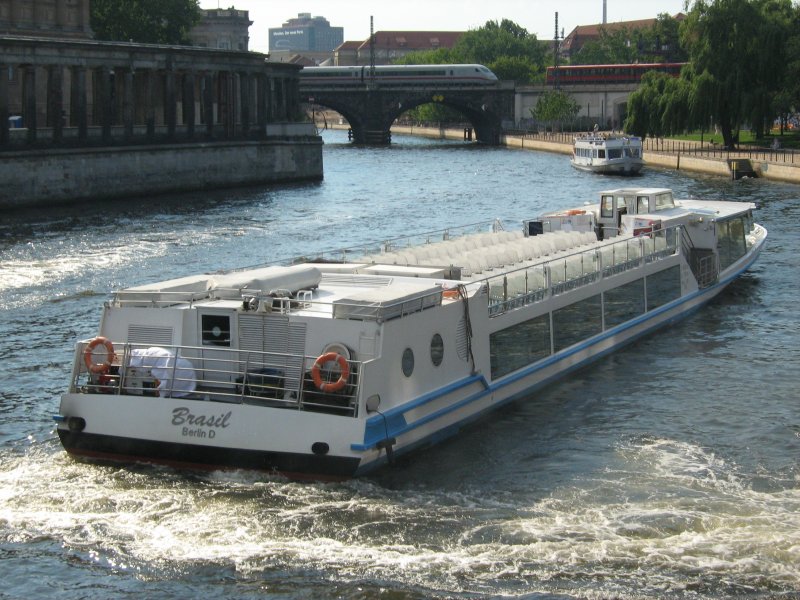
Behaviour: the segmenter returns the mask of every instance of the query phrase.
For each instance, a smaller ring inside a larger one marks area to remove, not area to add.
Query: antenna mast
[[[370,78],[374,80],[375,74],[375,40],[373,23],[374,23],[372,15],[370,18]]]

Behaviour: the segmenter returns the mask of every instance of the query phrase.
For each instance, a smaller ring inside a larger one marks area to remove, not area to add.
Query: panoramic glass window
[[[643,278],[627,284],[604,292],[605,327],[608,329],[645,313],[644,284]]]
[[[493,379],[505,375],[535,362],[550,355],[551,351],[550,321],[549,313],[491,334],[490,345],[491,374]]]
[[[558,351],[580,342],[602,331],[601,298],[599,294],[572,304],[553,312],[553,340],[554,350]]]
[[[409,378],[412,374],[414,369],[414,356],[413,352],[410,348],[406,348],[403,353],[402,358],[402,370],[405,376]]]
[[[442,336],[437,333],[433,335],[431,342],[430,351],[432,363],[437,367],[441,365],[443,358],[444,350],[444,346]]]
[[[222,315],[202,315],[201,319],[202,337],[202,345],[222,346],[229,347],[231,344],[231,334],[230,317]]]
[[[745,230],[745,225],[742,218],[736,218],[728,221],[717,222],[718,244],[720,260],[720,269],[725,269],[744,255],[746,251]]]
[[[680,267],[676,265],[646,278],[647,298],[647,310],[650,311],[678,298],[681,292],[680,271]]]

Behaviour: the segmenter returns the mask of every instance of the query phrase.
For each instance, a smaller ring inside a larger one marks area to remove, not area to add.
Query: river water
[[[800,187],[755,180],[731,181],[649,169],[636,180],[609,179],[573,171],[564,156],[399,137],[390,148],[366,149],[349,146],[343,132],[324,132],[325,179],[320,183],[194,194],[10,213],[0,225],[0,598],[326,598],[398,600],[432,598],[800,598],[800,398],[800,321],[797,310],[800,284]],[[115,288],[204,271],[258,264],[279,258],[499,217],[515,223],[549,209],[595,198],[599,190],[628,184],[673,187],[678,195],[757,202],[757,219],[771,231],[768,245],[758,264],[713,303],[680,324],[641,341],[550,388],[490,416],[455,439],[375,476],[337,484],[295,483],[246,472],[199,474],[142,466],[124,468],[79,464],[66,456],[54,435],[52,417],[68,380],[73,342],[94,334],[102,303]]]

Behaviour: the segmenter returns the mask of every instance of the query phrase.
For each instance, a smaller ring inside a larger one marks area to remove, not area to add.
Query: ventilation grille
[[[392,281],[392,277],[370,276],[366,277],[360,276],[356,276],[345,274],[335,274],[325,273],[322,277],[322,283],[330,285],[338,285],[352,287],[375,288],[386,287],[390,285]]]
[[[128,325],[128,330],[127,339],[128,343],[155,346],[173,346],[173,328],[169,327],[157,327],[141,325],[132,325]]]
[[[469,356],[469,349],[468,345],[466,324],[464,319],[462,317],[459,322],[457,327],[455,344],[458,356],[461,360],[467,361]]]

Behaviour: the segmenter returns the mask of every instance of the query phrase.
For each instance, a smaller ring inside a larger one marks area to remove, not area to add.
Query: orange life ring
[[[111,341],[104,337],[98,336],[88,343],[84,351],[84,363],[89,371],[96,374],[102,374],[107,373],[115,357],[114,347]],[[99,363],[94,363],[94,349],[101,344],[105,346],[106,352],[106,361]]]
[[[586,210],[576,209],[566,210],[566,214],[570,216],[580,215],[585,214]]]
[[[335,392],[341,390],[346,384],[350,374],[350,369],[347,361],[345,357],[335,352],[327,352],[317,358],[311,370],[311,375],[315,386],[322,392]],[[340,377],[334,382],[323,382],[321,374],[321,369],[324,364],[334,361],[338,363],[340,370]]]
[[[460,293],[458,289],[456,288],[452,288],[448,289],[443,290],[443,297],[449,299],[455,299],[459,298]]]

